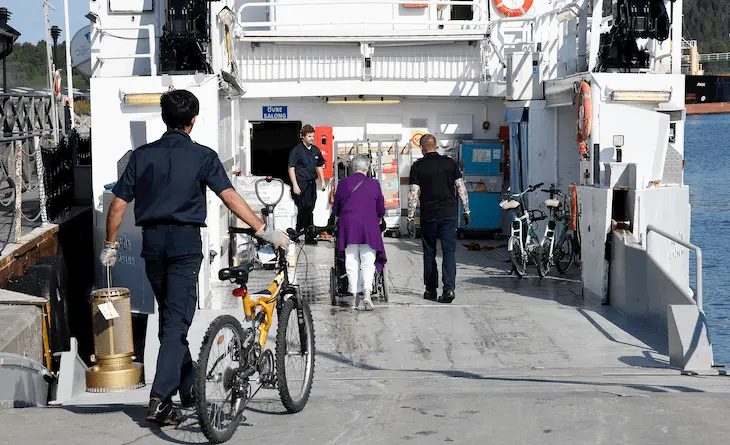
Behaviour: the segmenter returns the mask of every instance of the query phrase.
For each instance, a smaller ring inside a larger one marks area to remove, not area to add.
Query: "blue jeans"
[[[456,263],[455,256],[457,233],[457,217],[451,218],[442,218],[426,221],[421,220],[421,235],[424,259],[424,283],[427,290],[434,291],[438,289],[438,272],[436,260],[436,241],[440,238],[443,255],[442,265],[443,281],[443,288],[444,292],[455,291],[456,269]]]

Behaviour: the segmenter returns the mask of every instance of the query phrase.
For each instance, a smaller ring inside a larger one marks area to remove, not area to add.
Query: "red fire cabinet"
[[[315,139],[314,143],[321,151],[326,163],[324,167],[324,179],[330,179],[333,177],[333,158],[334,160],[333,152],[334,148],[333,139],[333,127],[329,126],[317,126],[315,129]]]

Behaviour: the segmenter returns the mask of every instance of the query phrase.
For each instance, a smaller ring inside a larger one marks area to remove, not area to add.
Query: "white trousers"
[[[348,280],[349,291],[353,294],[358,293],[362,293],[364,289],[372,290],[375,270],[376,251],[366,244],[358,244],[354,245],[348,245],[345,250],[345,267]]]

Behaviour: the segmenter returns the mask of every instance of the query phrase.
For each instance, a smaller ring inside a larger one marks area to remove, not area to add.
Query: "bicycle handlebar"
[[[282,199],[284,194],[285,186],[283,181],[278,178],[274,178],[270,176],[265,177],[267,178],[262,178],[257,180],[254,185],[255,192],[257,197],[261,203],[267,206],[275,207]],[[265,181],[265,182],[269,183],[274,182],[279,182],[281,185],[281,192],[277,200],[273,204],[269,204],[265,202],[261,197],[259,193],[259,184]]]
[[[502,195],[502,197],[496,200],[500,201],[506,197],[510,198],[515,197],[519,198],[524,194],[533,192],[538,189],[542,186],[544,185],[544,183],[540,183],[533,186],[528,186],[528,188],[522,192],[517,194],[510,194],[509,192]]]
[[[553,195],[557,195],[562,197],[566,197],[566,195],[562,193],[559,189],[555,187],[555,184],[551,184],[551,185],[550,189],[541,189],[541,192],[547,193]]]
[[[312,234],[315,234],[323,232],[332,230],[331,226],[322,227],[313,225],[306,228],[296,231],[291,228],[287,229],[286,233],[292,241],[296,242],[298,239],[308,231]],[[239,227],[229,226],[229,233],[234,234],[245,234],[255,238],[260,239],[256,234],[255,230],[251,228],[243,228]]]

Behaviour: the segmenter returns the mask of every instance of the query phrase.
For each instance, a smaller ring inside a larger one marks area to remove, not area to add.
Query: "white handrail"
[[[431,25],[452,23],[459,23],[485,26],[489,24],[483,7],[483,1],[477,0],[464,1],[444,0],[423,0],[416,3],[430,5],[450,5],[471,6],[475,8],[473,20],[431,20],[419,22],[400,20],[385,20],[350,22],[340,21],[306,22],[279,22],[275,21],[255,22],[244,22],[243,14],[246,9],[270,7],[303,6],[363,5],[378,4],[409,4],[415,2],[411,0],[295,0],[280,3],[276,2],[265,2],[247,3],[241,6],[237,12],[238,22],[236,26],[243,28],[274,26],[323,26],[340,25],[344,26],[355,25]]]
[[[728,53],[712,53],[700,54],[699,59],[701,62],[712,61],[723,61],[730,60],[730,52],[726,52]]]
[[[702,253],[700,248],[688,242],[682,240],[666,232],[651,225],[647,225],[646,250],[648,255],[649,251],[649,239],[650,241],[649,233],[654,232],[662,236],[695,252],[696,258],[696,304],[701,313],[703,310],[703,301],[702,278]]]
[[[157,74],[156,52],[155,25],[149,25],[137,26],[106,28],[97,27],[99,34],[102,35],[115,31],[138,31],[143,30],[148,32],[149,48],[149,53],[123,55],[103,56],[96,56],[97,60],[103,61],[108,60],[134,59],[145,58],[149,58],[151,72],[151,76],[156,76]]]

